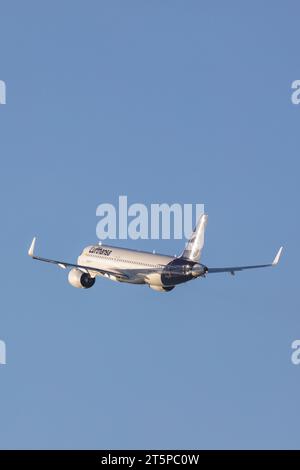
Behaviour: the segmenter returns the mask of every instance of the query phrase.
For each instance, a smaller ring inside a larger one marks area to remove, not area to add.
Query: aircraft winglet
[[[272,263],[272,266],[276,266],[279,262],[283,248],[282,246],[281,246],[276,255]]]
[[[30,247],[28,251],[28,255],[31,257],[35,256],[34,255],[34,250],[36,241],[36,237],[34,237],[31,243]]]

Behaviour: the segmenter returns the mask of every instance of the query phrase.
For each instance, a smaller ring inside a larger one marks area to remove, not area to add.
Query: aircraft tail
[[[181,256],[183,258],[188,259],[192,261],[199,262],[201,254],[204,244],[204,236],[205,228],[207,223],[208,217],[206,214],[202,214],[198,221],[198,222]]]

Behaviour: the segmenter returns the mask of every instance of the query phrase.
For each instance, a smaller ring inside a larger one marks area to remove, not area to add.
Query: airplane
[[[279,249],[272,263],[257,265],[212,268],[200,263],[201,256],[204,245],[204,234],[208,218],[207,214],[201,214],[197,224],[181,255],[177,257],[170,256],[105,245],[92,245],[84,248],[77,260],[77,264],[38,257],[34,253],[36,237],[34,237],[28,251],[30,257],[37,260],[55,264],[64,269],[71,268],[68,275],[68,280],[71,285],[77,288],[88,289],[94,285],[97,276],[108,278],[114,281],[136,284],[146,284],[155,291],[166,292],[173,290],[176,286],[209,274],[226,272],[233,275],[238,271],[259,268],[276,266],[279,262],[283,247]]]

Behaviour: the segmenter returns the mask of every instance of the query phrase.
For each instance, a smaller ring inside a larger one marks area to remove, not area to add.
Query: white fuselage
[[[128,249],[124,249],[106,245],[92,245],[85,248],[78,258],[78,264],[88,266],[101,269],[117,272],[127,272],[128,276],[128,280],[121,282],[126,282],[138,284],[142,284],[146,283],[152,285],[161,286],[161,277],[159,273],[143,273],[143,269],[149,271],[162,268],[176,258],[160,254],[154,254],[147,252]],[[107,277],[113,280],[121,280],[111,275],[103,275],[95,272],[96,275]]]

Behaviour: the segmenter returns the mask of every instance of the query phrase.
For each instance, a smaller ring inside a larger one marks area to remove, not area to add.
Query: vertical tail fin
[[[207,223],[208,217],[206,214],[202,214],[198,221],[197,225],[192,234],[181,256],[181,257],[197,262],[200,260],[201,253],[204,245],[204,236],[205,228]]]

